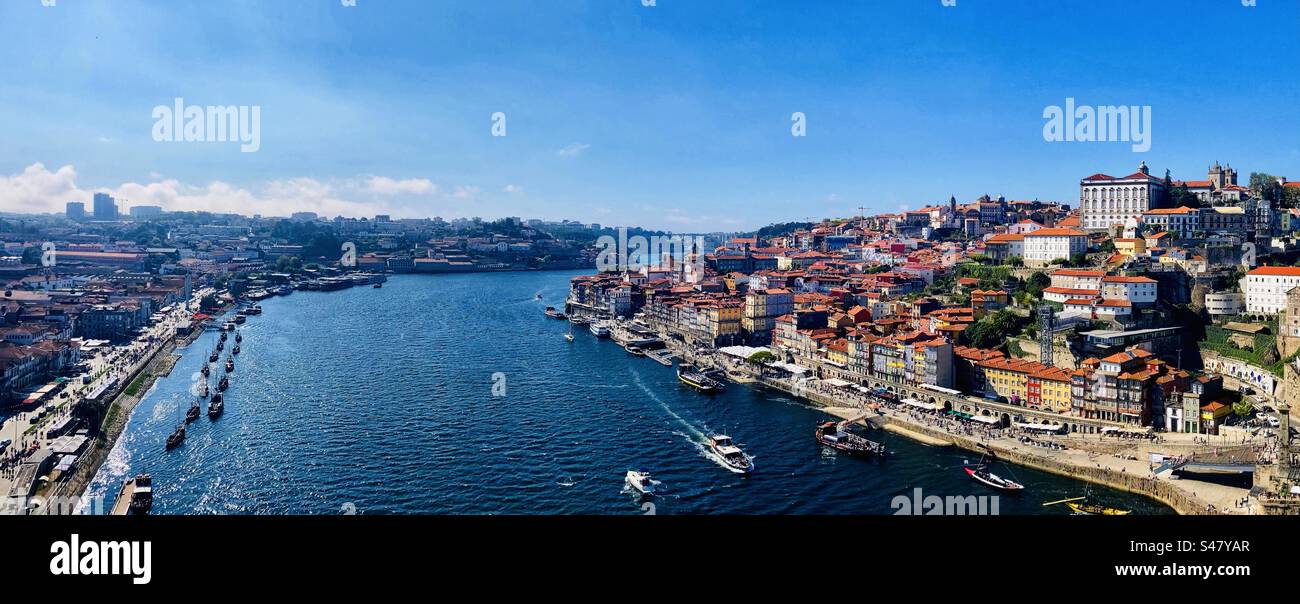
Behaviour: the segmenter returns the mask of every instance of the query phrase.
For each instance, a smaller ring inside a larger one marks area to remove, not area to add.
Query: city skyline
[[[311,211],[324,216],[463,217],[531,216],[682,231],[748,231],[772,222],[914,209],[955,195],[963,203],[987,195],[1077,203],[1079,179],[1096,172],[1124,174],[1144,160],[1156,174],[1198,180],[1212,161],[1285,176],[1300,160],[1286,96],[1274,93],[1298,71],[1284,59],[1297,50],[1295,7],[1203,1],[1153,1],[1142,10],[1161,17],[1157,27],[1120,1],[1022,6],[1007,2],[792,6],[721,2],[700,6],[663,2],[648,8],[637,2],[541,6],[524,2],[489,7],[463,2],[269,5],[251,2],[174,7],[102,2],[5,5],[0,25],[6,52],[21,57],[0,89],[14,108],[0,119],[10,143],[0,150],[0,212],[55,212],[104,190],[132,205],[269,215]],[[191,104],[259,106],[265,130],[256,153],[232,144],[156,142],[152,110],[181,99]],[[1082,105],[1150,107],[1150,151],[1136,154],[1127,142],[1050,142],[1044,139],[1044,109],[1076,100]],[[1215,36],[1192,45],[1171,43],[1201,33],[1207,21],[1222,31],[1249,31],[1259,36]],[[1230,70],[1234,57],[1248,57],[1259,78]],[[1098,14],[1118,15],[1102,28],[1073,28]],[[807,137],[791,136],[794,113],[805,115]],[[33,54],[30,50],[58,31],[60,46]],[[492,137],[496,113],[504,114],[506,136]],[[715,24],[734,21],[744,27],[720,32]],[[244,36],[212,35],[212,31],[250,32]]]

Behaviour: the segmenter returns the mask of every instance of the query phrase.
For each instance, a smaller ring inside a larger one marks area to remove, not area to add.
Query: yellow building
[[[1114,240],[1114,244],[1117,252],[1129,256],[1136,256],[1144,254],[1146,250],[1146,241],[1142,238],[1119,238]]]

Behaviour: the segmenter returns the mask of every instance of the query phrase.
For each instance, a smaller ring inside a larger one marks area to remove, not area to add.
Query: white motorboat
[[[655,482],[651,477],[650,473],[645,471],[629,470],[626,475],[626,481],[631,488],[645,495],[653,495],[655,491]]]
[[[707,447],[709,452],[729,469],[734,472],[746,474],[752,471],[754,466],[751,458],[735,445],[731,437],[719,434],[709,436]]]

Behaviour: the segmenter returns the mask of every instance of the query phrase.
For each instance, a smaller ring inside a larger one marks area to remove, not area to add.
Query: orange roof
[[[1087,235],[1083,232],[1069,228],[1044,228],[1032,232],[1025,235],[1025,237],[1061,236],[1077,236],[1082,237]]]
[[[1055,271],[1051,274],[1054,276],[1060,275],[1061,276],[1088,277],[1104,277],[1105,273],[1101,271],[1078,269],[1062,268]]]
[[[1176,208],[1164,208],[1148,210],[1143,214],[1154,215],[1164,215],[1187,214],[1199,211],[1189,207],[1183,206]]]
[[[1246,274],[1249,276],[1281,276],[1300,277],[1300,267],[1264,266],[1253,269]]]
[[[1044,293],[1049,293],[1076,296],[1095,296],[1099,294],[1099,290],[1059,287],[1048,287],[1043,290]]]
[[[1022,234],[1015,234],[1003,233],[994,235],[987,241],[990,243],[1004,243],[1009,242],[1022,241],[1026,235]]]

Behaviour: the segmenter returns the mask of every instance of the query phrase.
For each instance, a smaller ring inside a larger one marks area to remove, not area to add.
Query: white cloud
[[[521,194],[524,192],[524,188],[521,186],[512,184],[508,184],[503,188],[503,192],[510,194]]]
[[[367,216],[383,213],[399,216],[422,217],[456,207],[452,202],[473,199],[481,192],[478,186],[460,185],[450,194],[442,194],[436,184],[424,179],[401,180],[382,176],[372,176],[326,181],[302,177],[276,180],[247,188],[221,181],[196,185],[150,173],[148,183],[126,182],[114,187],[83,188],[77,184],[77,171],[69,164],[52,172],[39,162],[26,168],[22,173],[0,177],[0,211],[27,213],[63,212],[67,201],[90,202],[94,191],[107,191],[115,197],[123,211],[134,205],[159,205],[167,211],[202,211],[285,217],[297,211],[311,211],[326,216]]]
[[[566,158],[579,156],[591,147],[591,144],[581,143],[573,143],[559,150],[557,153],[560,157],[564,157]]]
[[[433,194],[438,191],[437,185],[428,179],[418,178],[398,180],[392,178],[380,176],[372,176],[365,184],[365,188],[370,192],[381,195],[390,195],[407,194],[418,195]]]

